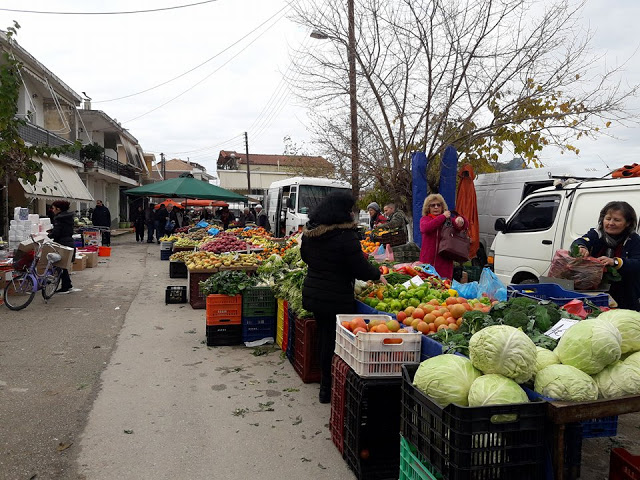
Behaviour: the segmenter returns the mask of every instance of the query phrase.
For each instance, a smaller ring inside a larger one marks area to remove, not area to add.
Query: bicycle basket
[[[15,250],[13,256],[13,262],[12,266],[14,270],[19,271],[25,271],[29,268],[33,261],[35,257],[35,252],[34,250],[26,252],[19,250]]]

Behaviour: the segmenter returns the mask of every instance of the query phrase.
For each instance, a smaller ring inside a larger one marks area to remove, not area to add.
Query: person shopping
[[[440,235],[442,227],[447,219],[451,219],[455,229],[462,230],[468,228],[468,222],[461,216],[457,216],[450,212],[444,199],[440,194],[430,194],[424,201],[420,223],[420,231],[422,235],[422,242],[419,261],[423,263],[427,263],[432,265],[441,277],[445,278],[452,279],[453,275],[453,261],[438,255],[438,248]]]
[[[354,296],[354,279],[386,281],[377,268],[368,262],[363,255],[359,238],[358,226],[353,217],[354,198],[347,192],[334,192],[323,199],[309,215],[309,221],[303,231],[301,249],[301,258],[309,267],[303,286],[303,307],[314,314],[317,326],[320,351],[321,377],[319,399],[320,403],[329,403],[331,396],[331,365],[335,345],[336,321],[336,314],[356,314],[356,304]]]
[[[602,208],[599,215],[597,228],[592,228],[583,236],[577,239],[572,243],[572,247],[577,246],[579,255],[583,257],[590,256],[595,257],[603,266],[615,268],[621,276],[621,280],[610,284],[609,294],[617,303],[619,308],[629,309],[640,311],[640,236],[636,233],[637,223],[637,216],[635,211],[629,203],[622,201],[611,201]]]
[[[51,210],[54,214],[53,223],[53,228],[49,231],[48,236],[54,241],[61,245],[69,247],[74,249],[72,260],[75,261],[75,243],[73,239],[74,217],[72,212],[69,212],[70,203],[63,200],[57,200],[52,203]],[[67,269],[61,269],[61,285],[56,293],[61,294],[67,294],[73,291],[79,291],[79,289],[73,289],[69,273]]]
[[[372,202],[366,207],[370,217],[369,222],[369,228],[372,229],[379,225],[387,222],[387,218],[382,214],[379,204],[376,202]]]

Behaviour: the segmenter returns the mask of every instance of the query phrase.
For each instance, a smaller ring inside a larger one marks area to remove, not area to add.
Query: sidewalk
[[[189,304],[164,305],[164,293],[166,285],[187,285],[186,279],[168,279],[169,262],[160,260],[159,248],[154,244],[147,247],[147,259],[140,288],[127,313],[113,354],[101,377],[102,387],[94,403],[80,444],[81,450],[78,457],[79,473],[89,480],[136,479],[279,479],[345,479],[354,478],[331,439],[329,428],[330,405],[318,404],[318,384],[304,385],[287,359],[276,348],[261,356],[255,349],[243,347],[207,347],[205,341],[205,310],[192,310]]]

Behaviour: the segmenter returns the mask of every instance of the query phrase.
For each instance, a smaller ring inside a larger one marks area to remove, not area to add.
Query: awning
[[[49,159],[43,158],[36,159],[41,162],[43,167],[41,179],[37,181],[35,185],[20,181],[25,191],[26,196],[52,200],[64,199],[71,200],[91,202],[94,200],[92,196],[82,181],[74,167],[66,164]]]

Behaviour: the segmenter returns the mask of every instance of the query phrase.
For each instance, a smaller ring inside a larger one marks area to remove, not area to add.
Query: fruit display
[[[227,253],[225,254],[215,255],[214,257],[221,263],[220,268],[234,268],[241,267],[239,268],[256,267],[259,265],[259,260],[255,254],[239,253]]]
[[[160,241],[165,242],[173,242],[177,241],[181,237],[177,235],[165,235],[159,239]]]
[[[255,248],[255,246],[247,243],[234,236],[228,235],[215,237],[211,240],[201,244],[199,248],[201,251],[205,251],[217,253],[240,251],[245,251],[248,249]]]
[[[409,333],[408,329],[402,327],[400,323],[396,320],[392,319],[385,322],[379,319],[373,319],[367,322],[365,318],[361,317],[356,317],[346,321],[342,321],[340,325],[355,334],[362,332],[369,333]],[[402,340],[398,338],[398,343],[402,343]],[[389,340],[384,343],[394,343]]]
[[[185,263],[189,271],[211,271],[215,272],[222,264],[215,254],[208,252],[182,252],[189,254],[184,257]]]
[[[183,247],[188,247],[193,248],[199,245],[199,241],[185,237],[181,237],[183,238],[179,238],[174,244],[174,247],[185,248]]]
[[[361,243],[362,251],[365,253],[372,254],[376,252],[376,251],[380,246],[380,242],[375,242],[368,240],[361,240],[360,243]]]
[[[186,263],[186,261],[190,256],[190,255],[195,252],[189,251],[180,251],[182,252],[177,252],[173,253],[170,257],[170,261],[181,261]]]

